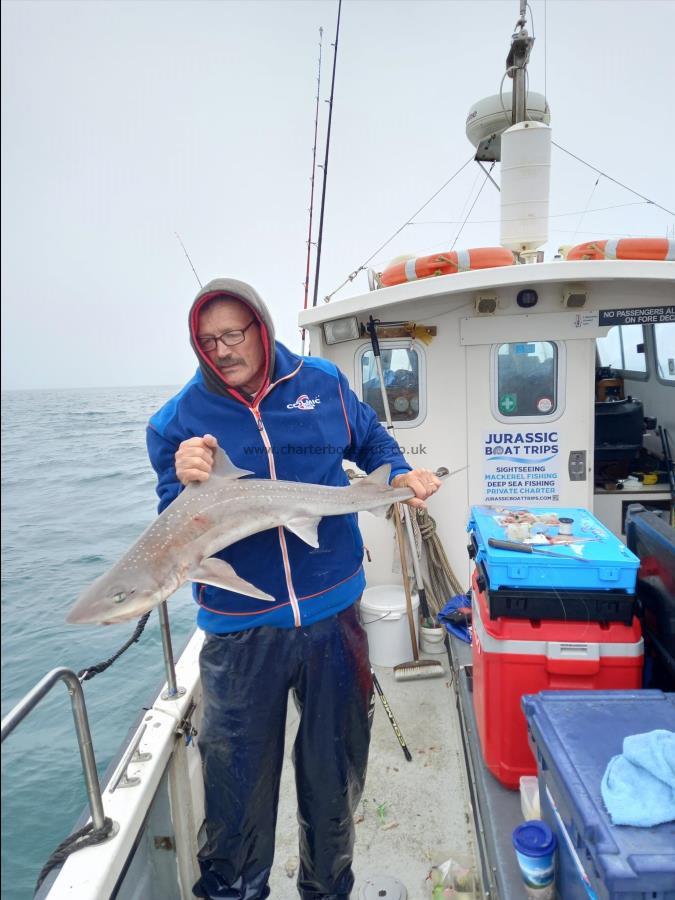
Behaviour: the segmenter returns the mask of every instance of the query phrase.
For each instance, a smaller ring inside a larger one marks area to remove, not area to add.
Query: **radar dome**
[[[466,121],[466,135],[470,142],[478,151],[477,158],[489,161],[499,161],[501,157],[501,136],[505,130],[512,126],[512,96],[511,91],[498,94],[482,99],[471,106]],[[546,124],[550,124],[550,109],[544,95],[531,91],[527,93],[526,112],[527,120]]]

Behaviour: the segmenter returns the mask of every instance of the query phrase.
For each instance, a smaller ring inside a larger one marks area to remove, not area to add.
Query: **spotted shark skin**
[[[367,511],[383,515],[392,503],[405,501],[414,495],[411,489],[389,487],[390,465],[386,464],[347,487],[335,487],[296,482],[251,478],[252,473],[235,467],[222,449],[217,447],[211,476],[205,481],[190,483],[155,520],[116,564],[84,590],[70,611],[66,621],[72,624],[112,624],[137,618],[165,600],[187,581],[209,584],[261,600],[273,602],[274,598],[238,576],[231,565],[212,555],[235,543],[260,531],[283,526],[314,548],[319,546],[317,528],[322,517]]]

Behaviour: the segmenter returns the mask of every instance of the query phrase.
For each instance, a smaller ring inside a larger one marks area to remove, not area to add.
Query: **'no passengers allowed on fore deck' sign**
[[[661,306],[648,308],[623,308],[602,310],[598,311],[598,326],[645,324],[675,323],[675,306]]]

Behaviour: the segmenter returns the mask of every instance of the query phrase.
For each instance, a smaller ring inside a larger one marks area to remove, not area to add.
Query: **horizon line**
[[[15,387],[7,388],[3,387],[0,393],[4,394],[9,393],[14,393],[38,391],[79,390],[123,389],[125,388],[168,387],[172,388],[181,386],[181,382],[170,383],[164,382],[163,383],[123,384],[75,385],[51,386]]]

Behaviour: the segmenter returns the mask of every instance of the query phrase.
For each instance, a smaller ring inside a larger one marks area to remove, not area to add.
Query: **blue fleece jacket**
[[[208,388],[201,371],[151,418],[147,433],[148,453],[158,476],[159,512],[177,496],[182,487],[176,477],[174,455],[180,443],[193,436],[214,435],[235,465],[252,472],[258,477],[339,486],[349,484],[342,465],[344,459],[355,462],[367,474],[386,462],[392,465],[391,477],[410,469],[394,441],[379,422],[372,408],[360,401],[350,388],[345,375],[331,363],[314,357],[299,357],[276,341],[272,383],[262,399],[251,405],[229,394],[218,394]],[[199,606],[198,625],[206,631],[220,633],[240,631],[255,626],[293,627],[322,620],[350,606],[364,590],[363,544],[355,515],[323,517],[318,529],[319,549],[312,548],[292,533],[282,528],[263,531],[227,548],[217,555],[232,565],[238,575],[276,598],[273,604],[211,586],[197,585],[194,593]]]

